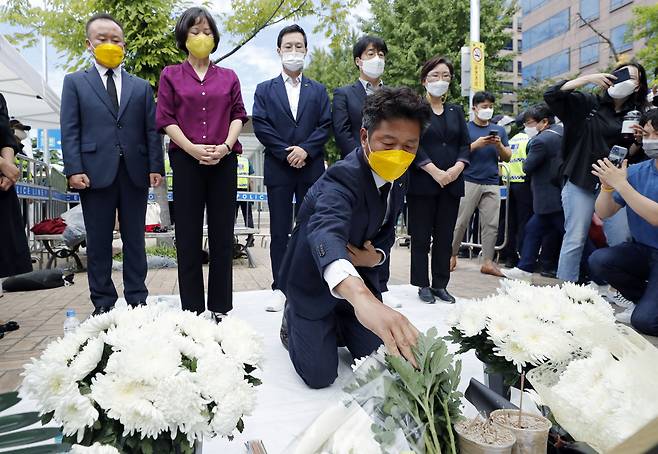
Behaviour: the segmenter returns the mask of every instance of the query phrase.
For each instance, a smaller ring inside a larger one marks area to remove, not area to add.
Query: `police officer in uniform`
[[[243,192],[252,192],[252,184],[249,175],[255,174],[254,169],[249,159],[241,155],[242,156],[238,156],[237,173],[237,190]],[[239,200],[236,205],[235,217],[237,223],[238,210],[241,210],[246,227],[250,228],[254,228],[254,225],[252,211],[252,202],[244,200]],[[254,239],[253,234],[249,234],[247,237],[246,247],[252,247],[254,243]]]

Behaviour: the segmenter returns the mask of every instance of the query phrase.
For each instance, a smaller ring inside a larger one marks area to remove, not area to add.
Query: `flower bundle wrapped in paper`
[[[591,341],[589,333],[601,327],[611,327],[615,325],[614,313],[609,304],[592,287],[566,283],[561,286],[536,287],[525,282],[504,280],[497,294],[486,298],[457,304],[449,322],[451,328],[449,340],[460,345],[459,354],[473,349],[480,360],[493,367],[490,371],[515,375],[551,360],[567,359],[574,351],[590,351],[596,344]]]
[[[527,377],[540,396],[543,404],[549,407],[557,422],[577,440],[586,442],[600,452],[608,452],[633,435],[658,416],[658,350],[641,336],[628,327],[619,325],[590,332],[591,341],[598,344],[589,351],[577,352],[563,360],[548,362],[528,373]]]
[[[205,437],[223,436],[231,438],[235,431],[243,428],[243,416],[250,414],[255,405],[255,388],[260,382],[253,374],[262,362],[263,341],[250,327],[238,319],[227,317],[220,325],[191,313],[160,303],[136,308],[125,307],[88,319],[74,332],[50,344],[39,358],[26,365],[20,395],[35,400],[44,422],[52,419],[63,426],[65,441],[85,446],[109,445],[107,452],[132,453],[191,453],[195,442]]]
[[[434,328],[419,337],[418,344],[414,351],[420,369],[415,369],[404,359],[386,354],[383,347],[370,356],[357,361],[353,368],[354,373],[346,381],[337,402],[319,416],[305,431],[286,452],[297,454],[331,453],[336,454],[420,454],[457,453],[452,425],[460,418],[460,394],[457,390],[461,368],[459,360],[453,366],[453,356],[448,353],[447,346],[438,336]]]

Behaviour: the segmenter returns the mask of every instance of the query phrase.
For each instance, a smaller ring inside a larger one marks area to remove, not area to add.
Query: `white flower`
[[[567,295],[575,301],[584,303],[593,300],[599,296],[598,292],[593,288],[587,285],[580,285],[573,283],[569,282],[565,282],[562,287],[562,288]]]
[[[492,314],[486,324],[487,332],[489,339],[501,341],[503,340],[512,333],[514,326],[511,319],[508,314],[504,312],[501,312],[495,315]]]
[[[486,322],[487,314],[485,304],[486,303],[470,302],[468,303],[462,303],[461,313],[457,327],[465,337],[470,337],[478,335],[486,326]]]
[[[105,371],[109,373],[113,373],[131,379],[144,381],[148,383],[153,383],[176,374],[181,364],[181,353],[170,340],[170,338],[152,333],[129,346],[124,346],[123,350],[113,353],[109,359]]]
[[[78,355],[74,358],[69,367],[72,369],[74,378],[77,381],[82,380],[97,367],[102,357],[105,345],[102,339],[97,337],[89,340]]]
[[[20,396],[35,399],[37,407],[42,413],[47,413],[53,411],[56,403],[61,396],[70,394],[72,389],[77,389],[77,385],[75,384],[73,371],[65,365],[51,361],[33,360],[33,363],[25,365],[24,379],[19,392]]]
[[[249,415],[255,406],[255,397],[252,391],[252,387],[242,380],[222,401],[217,402],[217,406],[213,409],[214,416],[211,422],[211,428],[217,434],[223,436],[228,436],[232,434],[235,429],[239,419],[243,416]]]
[[[229,316],[219,324],[222,349],[227,354],[243,364],[248,364],[254,366],[262,365],[263,359],[263,338],[259,335],[246,323],[236,318]]]
[[[164,415],[174,438],[179,430],[183,433],[188,434],[188,440],[192,443],[197,439],[202,437],[203,432],[207,430],[208,418],[206,414],[208,401],[201,396],[198,384],[194,382],[192,373],[182,371],[178,375],[166,378],[159,383],[156,389],[154,399],[154,406]]]
[[[533,358],[525,348],[519,341],[511,339],[500,341],[495,341],[494,353],[498,356],[503,357],[515,365],[520,373],[523,367],[532,362]]]
[[[87,427],[91,427],[95,423],[99,416],[99,414],[88,397],[82,395],[76,390],[62,397],[56,402],[55,407],[54,419],[62,423],[64,435],[71,436],[77,433],[77,441],[81,442],[84,436],[84,432]]]
[[[121,454],[116,448],[108,445],[102,445],[98,443],[95,443],[90,447],[78,445],[73,445],[71,450],[71,454]]]

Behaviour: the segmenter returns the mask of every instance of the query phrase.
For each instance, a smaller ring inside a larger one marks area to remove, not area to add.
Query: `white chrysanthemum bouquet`
[[[503,373],[514,380],[522,372],[551,360],[563,360],[576,351],[590,351],[595,346],[591,332],[601,326],[613,326],[615,322],[613,309],[592,287],[566,283],[561,286],[533,286],[526,282],[505,280],[497,294],[483,299],[461,303],[456,306],[449,322],[451,329],[449,339],[460,345],[459,354],[473,349],[478,358],[487,365],[487,370],[494,373]]]
[[[255,387],[261,383],[253,374],[262,364],[263,340],[247,324],[233,317],[228,317],[218,324],[189,312],[175,309],[163,303],[134,308],[125,307],[88,319],[74,332],[50,344],[39,358],[26,365],[20,395],[35,400],[44,422],[52,420],[62,425],[66,442],[87,446],[98,444],[114,448],[120,453],[191,453],[195,442],[205,437],[221,436],[231,438],[235,432],[243,429],[243,417],[250,414],[255,405]]]

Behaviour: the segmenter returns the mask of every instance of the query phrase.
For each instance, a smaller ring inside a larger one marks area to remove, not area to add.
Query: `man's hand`
[[[150,173],[149,175],[150,183],[151,187],[157,187],[162,183],[163,179],[162,175],[158,173]]]
[[[490,136],[486,136],[480,137],[473,142],[471,144],[471,150],[479,149],[488,145],[496,143],[495,142],[494,138],[496,137],[488,135]]]
[[[90,187],[90,181],[87,175],[83,173],[84,174],[79,174],[73,175],[68,178],[69,186],[75,189],[82,190],[86,189]]]
[[[7,191],[12,187],[14,183],[12,180],[7,177],[3,175],[4,176],[0,176],[0,191]]]
[[[383,258],[382,254],[376,250],[370,241],[366,241],[363,246],[363,248],[358,248],[358,247],[348,243],[347,248],[350,261],[355,267],[367,267],[371,268],[377,266]]]
[[[16,183],[20,175],[20,171],[12,161],[8,159],[2,159],[0,162],[0,173],[6,178],[12,181],[12,183]]]
[[[602,160],[599,160],[595,163],[592,164],[592,174],[598,177],[601,183],[605,187],[612,188],[616,190],[627,181],[627,160],[624,160],[620,168],[616,167],[607,157]]]
[[[292,146],[285,149],[290,152],[287,158],[288,163],[293,167],[298,169],[303,167],[306,163],[305,161],[308,156],[308,154],[305,150],[298,146]]]

